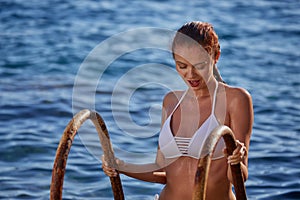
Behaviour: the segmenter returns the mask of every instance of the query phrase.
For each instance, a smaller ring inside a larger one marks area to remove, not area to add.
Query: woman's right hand
[[[108,166],[108,164],[105,159],[105,157],[103,154],[101,158],[102,162],[102,168],[105,174],[110,177],[116,177],[118,175],[118,171],[115,168]],[[116,162],[117,166],[119,166],[125,163],[121,160],[117,158],[116,157]]]

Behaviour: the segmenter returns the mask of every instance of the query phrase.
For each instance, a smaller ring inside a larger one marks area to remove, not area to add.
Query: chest
[[[181,103],[178,107],[173,113],[170,120],[170,126],[173,134],[177,136],[186,137],[192,137],[195,132],[212,116],[210,115],[214,115],[212,107],[212,103],[207,99],[200,102],[194,102],[192,101],[188,102],[186,101]]]

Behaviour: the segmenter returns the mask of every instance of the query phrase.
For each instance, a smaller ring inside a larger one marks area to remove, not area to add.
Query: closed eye
[[[200,70],[205,68],[207,66],[207,62],[205,61],[203,62],[201,62],[194,65],[194,66],[196,69],[200,69]]]
[[[180,69],[184,69],[187,68],[187,65],[184,63],[177,61],[176,63]]]

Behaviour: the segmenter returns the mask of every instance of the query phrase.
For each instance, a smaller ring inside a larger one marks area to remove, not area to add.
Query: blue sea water
[[[95,61],[95,65],[91,64],[88,73],[83,76],[78,75],[85,59],[97,45],[103,50],[102,58],[110,59],[111,53],[126,50],[126,46],[106,46],[102,48],[101,44],[116,35],[128,34],[127,30],[144,30],[139,28],[154,27],[160,29],[176,30],[185,22],[193,20],[207,21],[213,24],[220,39],[222,53],[218,65],[223,77],[229,84],[243,87],[251,93],[253,99],[255,118],[249,153],[249,179],[246,183],[248,199],[300,199],[300,77],[299,57],[300,35],[300,2],[296,0],[212,1],[141,1],[135,0],[129,1],[107,0],[66,1],[62,0],[44,1],[0,0],[0,169],[0,199],[49,199],[49,192],[52,168],[56,150],[64,129],[77,109],[85,106],[85,102],[91,100],[83,95],[74,104],[74,94],[78,87],[84,90],[93,74],[103,74],[94,88],[95,98],[95,108],[103,117],[111,134],[113,145],[118,156],[124,159],[144,163],[153,159],[157,143],[160,117],[158,113],[163,95],[171,88],[181,87],[174,70],[172,59],[166,50],[142,48],[125,53],[111,62],[109,68],[104,68],[105,64]],[[102,172],[99,157],[102,153],[96,132],[87,124],[75,138],[69,157],[64,184],[63,199],[113,199],[109,180]],[[150,199],[163,187],[158,184],[146,183],[122,176],[124,190],[127,199]],[[135,39],[147,41],[149,35],[141,35],[126,42],[135,44]],[[155,37],[153,43],[160,43],[160,37]],[[83,86],[75,85],[81,79]],[[155,68],[159,63],[161,68]]]

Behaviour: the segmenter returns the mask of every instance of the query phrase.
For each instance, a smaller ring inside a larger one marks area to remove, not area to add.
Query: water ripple
[[[212,21],[220,37],[222,54],[218,65],[227,83],[247,88],[253,97],[255,120],[249,155],[249,179],[246,183],[248,199],[300,199],[300,155],[299,151],[300,115],[300,90],[299,47],[300,25],[299,2],[291,0],[281,1],[255,0],[250,2],[238,0],[218,2],[208,1],[182,1],[172,2],[168,0],[135,1],[129,2],[112,0],[96,1],[40,1],[2,0],[0,8],[0,55],[0,186],[0,199],[48,199],[52,168],[56,149],[65,126],[72,117],[72,90],[77,71],[81,63],[91,50],[102,41],[115,34],[137,27],[157,27],[176,29],[182,24],[191,20]],[[100,87],[96,89],[96,110],[103,116],[110,132],[117,155],[134,162],[150,162],[155,156],[158,133],[141,140],[137,134],[131,135],[126,134],[116,125],[111,112],[111,99],[113,87],[120,77],[134,67],[149,63],[160,63],[167,66],[173,66],[173,62],[166,52],[147,50],[121,56],[104,74]],[[75,138],[68,162],[63,195],[64,199],[112,199],[112,194],[108,178],[103,174],[99,157],[102,152],[94,128],[83,127],[79,136]],[[153,111],[152,105],[159,105],[167,89],[159,86],[136,89],[129,106],[120,101],[114,106],[122,121],[127,123],[126,113],[128,108],[133,121],[140,126],[149,124],[149,112]],[[125,194],[128,199],[152,199],[153,195],[161,190],[161,185],[138,181],[122,176]],[[135,88],[135,81],[154,78],[156,82],[163,78],[168,79],[168,84],[174,84],[174,76],[161,76],[162,72],[147,72],[127,83],[120,95],[126,94]],[[94,73],[99,73],[100,67],[97,63],[86,76],[86,84],[81,85],[82,89],[89,87],[89,76]],[[149,131],[159,128],[159,123],[152,123]],[[134,127],[127,125],[127,129],[135,133]],[[84,134],[85,130],[90,130],[90,134]],[[79,107],[85,102],[78,102]]]

